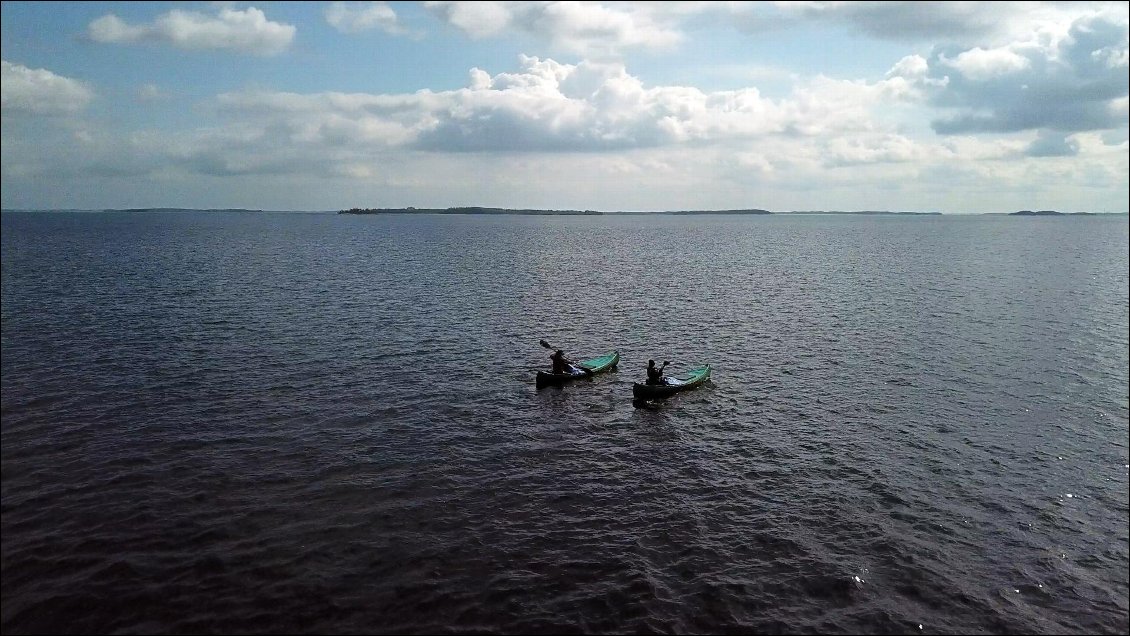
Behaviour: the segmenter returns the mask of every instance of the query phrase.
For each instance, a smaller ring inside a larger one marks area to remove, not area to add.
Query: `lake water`
[[[5,633],[1127,633],[1128,621],[1128,421],[1128,217],[894,216],[365,216],[271,213],[3,213],[2,217],[2,597],[0,623]],[[534,389],[535,371],[550,366],[541,338],[578,359],[619,350],[618,370],[557,388]],[[670,360],[669,374],[713,364],[710,384],[653,405],[632,403],[648,359]]]

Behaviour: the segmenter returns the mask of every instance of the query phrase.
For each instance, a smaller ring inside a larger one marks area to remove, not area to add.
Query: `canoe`
[[[709,364],[690,370],[683,377],[664,377],[665,384],[659,385],[651,385],[640,383],[633,383],[633,396],[637,399],[644,399],[665,398],[680,392],[696,388],[706,382],[710,377],[711,368]]]
[[[536,378],[536,385],[539,389],[546,386],[561,384],[578,378],[587,377],[615,367],[620,359],[617,350],[604,355],[576,363],[573,373],[556,374],[538,370]]]

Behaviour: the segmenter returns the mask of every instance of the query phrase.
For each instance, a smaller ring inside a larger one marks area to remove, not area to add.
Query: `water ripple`
[[[1128,625],[1128,235],[1126,218],[644,217],[499,217],[170,214],[5,214],[2,235],[2,598],[0,624],[6,633],[1126,633]],[[669,400],[636,409],[630,393],[648,358],[671,360],[676,371],[710,362],[712,383]],[[535,391],[533,370],[549,365],[543,338],[579,358],[619,349],[619,370],[562,386]],[[655,276],[653,254],[679,277]],[[596,255],[583,263],[561,262],[568,253]]]

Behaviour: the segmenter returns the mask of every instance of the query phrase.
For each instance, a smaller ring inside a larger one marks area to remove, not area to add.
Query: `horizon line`
[[[443,208],[418,208],[413,206],[380,208],[323,209],[319,210],[301,209],[274,209],[223,207],[208,207],[204,208],[159,206],[154,207],[100,208],[0,208],[0,212],[171,212],[179,211],[338,214],[368,215],[383,214],[453,214],[476,215],[566,215],[578,216],[589,215],[705,215],[713,214],[738,216],[775,215],[816,215],[820,214],[839,215],[963,216],[980,215],[1062,216],[1077,215],[1129,215],[1130,211],[1116,212],[1062,212],[1054,210],[1018,210],[1010,212],[956,212],[877,210],[801,210],[773,211],[757,208],[739,208],[708,210],[590,210],[527,208],[507,208],[480,206],[455,206]]]

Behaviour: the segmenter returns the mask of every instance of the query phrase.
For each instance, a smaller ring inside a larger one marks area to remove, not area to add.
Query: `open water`
[[[270,213],[4,213],[2,217],[2,431],[0,625],[4,633],[1124,633],[1128,632],[1128,217],[892,216],[364,216]],[[630,392],[649,359],[670,360],[673,375],[704,362],[714,366],[711,384],[657,404],[634,405]],[[619,371],[557,388],[534,390],[534,373],[550,364],[541,338],[579,359],[618,349]]]

